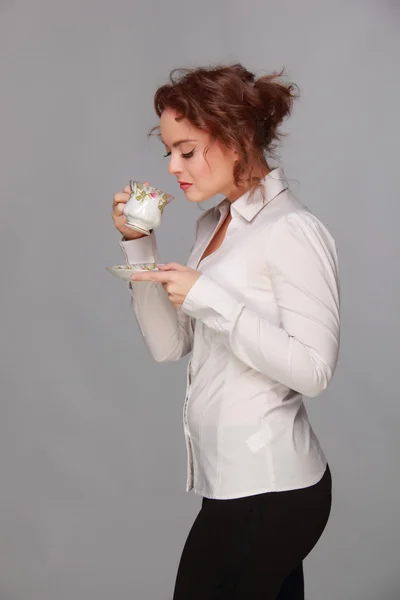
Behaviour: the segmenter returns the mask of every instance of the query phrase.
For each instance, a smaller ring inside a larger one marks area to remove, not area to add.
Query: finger
[[[114,213],[112,216],[112,218],[117,229],[126,225],[127,221],[126,217],[124,215],[120,216],[116,216]]]
[[[113,207],[113,211],[112,211],[114,216],[119,217],[123,215],[123,211],[126,205],[125,203],[119,203]]]
[[[165,271],[180,271],[191,270],[190,268],[184,265],[175,262],[171,262],[162,265],[158,265],[158,269]]]
[[[125,203],[129,200],[130,196],[130,194],[123,192],[118,192],[120,193],[116,193],[113,198],[113,206],[115,206],[120,203],[122,202]]]
[[[165,283],[171,281],[171,275],[170,273],[151,271],[153,272],[138,272],[132,275],[131,279],[137,281],[151,281]]]

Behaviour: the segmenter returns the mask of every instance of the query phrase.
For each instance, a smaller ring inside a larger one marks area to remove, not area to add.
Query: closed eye
[[[185,154],[181,154],[182,157],[186,159],[188,159],[192,157],[194,153],[195,150],[194,149],[190,152]],[[171,152],[167,152],[164,156],[165,157],[169,157],[171,154]]]

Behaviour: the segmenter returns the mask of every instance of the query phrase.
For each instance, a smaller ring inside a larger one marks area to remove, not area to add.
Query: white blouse
[[[190,290],[181,308],[177,310],[171,303],[160,282],[130,282],[132,306],[145,340],[154,359],[159,362],[175,361],[191,352],[183,412],[183,423],[187,452],[187,490],[209,498],[228,499],[268,492],[295,489],[313,485],[321,478],[326,467],[326,458],[309,422],[302,395],[313,397],[325,390],[333,375],[338,357],[340,326],[338,263],[335,241],[325,226],[290,191],[282,167],[270,172],[263,181],[265,201],[259,189],[251,201],[248,192],[231,204],[226,198],[218,205],[204,212],[197,221],[196,240],[187,262],[188,266],[202,273]],[[130,263],[160,262],[154,231],[150,236],[130,241],[121,241],[121,247]],[[224,220],[230,209],[232,218],[221,246],[213,253],[200,260],[220,222]]]

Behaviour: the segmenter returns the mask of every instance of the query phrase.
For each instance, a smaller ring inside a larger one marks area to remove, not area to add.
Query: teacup
[[[149,236],[151,230],[159,226],[161,222],[161,219],[165,206],[175,198],[171,194],[166,193],[155,187],[135,181],[130,181],[130,185],[132,193],[130,198],[126,204],[123,211],[127,219],[126,226]]]

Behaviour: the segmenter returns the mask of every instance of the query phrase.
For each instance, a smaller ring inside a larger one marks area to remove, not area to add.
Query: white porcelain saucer
[[[144,263],[140,264],[118,265],[105,268],[116,277],[122,280],[129,281],[131,277],[134,272],[142,272],[157,271],[159,270],[156,263]]]

